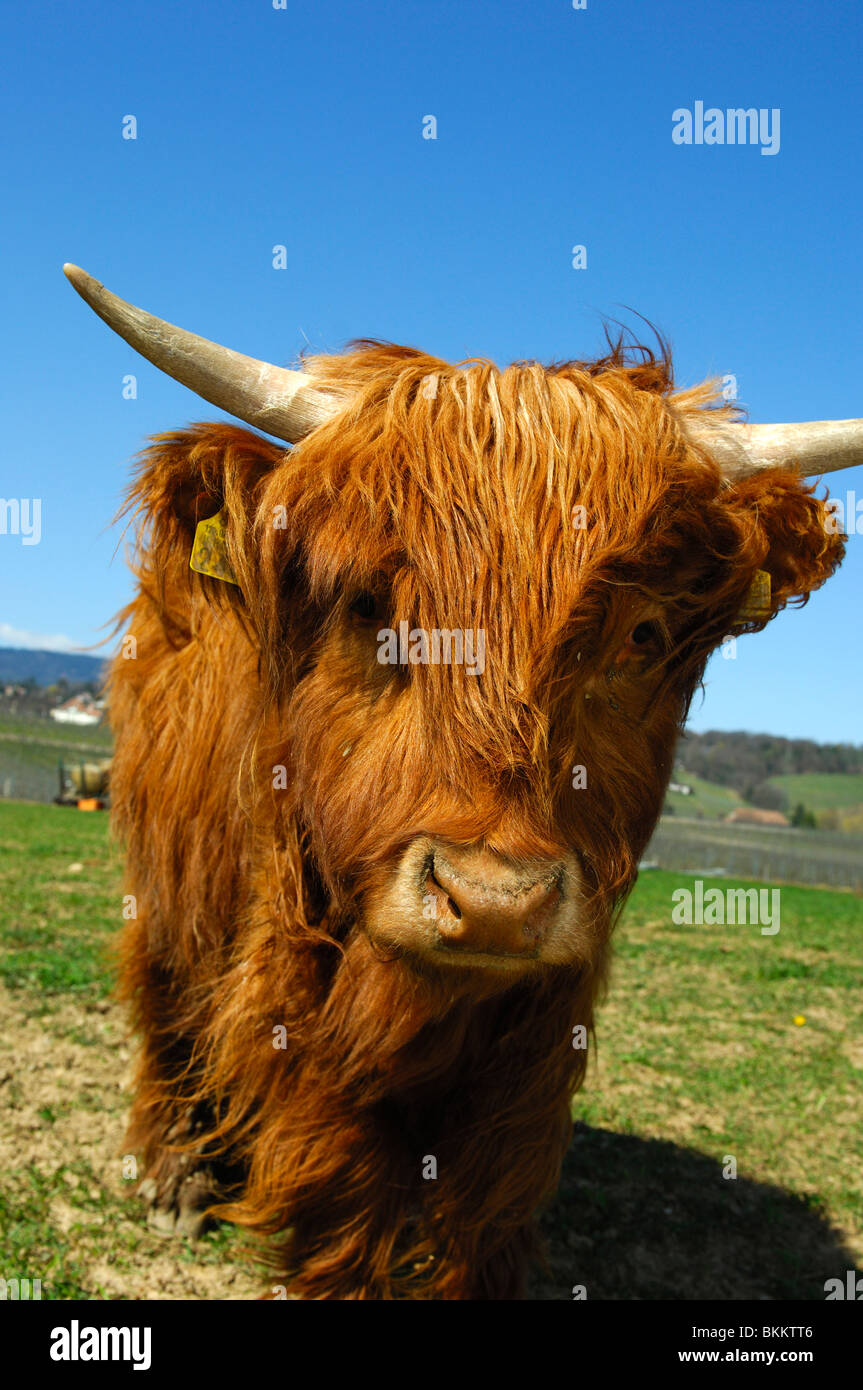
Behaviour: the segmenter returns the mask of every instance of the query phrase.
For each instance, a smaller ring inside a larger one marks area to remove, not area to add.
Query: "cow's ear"
[[[759,628],[789,603],[801,604],[832,575],[844,555],[844,538],[824,498],[815,496],[816,484],[809,484],[786,470],[771,470],[736,483],[724,499],[737,515],[749,543],[746,547],[750,554],[759,554],[758,568],[770,576],[770,594],[761,611],[745,623],[746,627]]]
[[[285,454],[282,448],[239,427],[225,424],[198,424],[181,431],[156,435],[140,457],[137,473],[124,510],[141,522],[142,555],[161,588],[169,577],[185,577],[201,583],[208,596],[237,597],[236,591],[249,584],[255,571],[253,535],[256,505],[262,482]],[[220,592],[219,586],[236,590],[234,594]]]

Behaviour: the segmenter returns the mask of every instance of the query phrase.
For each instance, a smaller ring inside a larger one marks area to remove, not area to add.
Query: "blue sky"
[[[334,349],[356,335],[407,341],[449,358],[552,359],[593,355],[602,348],[601,319],[631,306],[662,328],[672,341],[680,384],[732,372],[753,421],[863,416],[861,368],[861,8],[855,1],[758,0],[702,5],[686,0],[591,0],[575,11],[570,0],[288,2],[280,11],[268,0],[153,0],[132,6],[59,0],[50,6],[5,6],[1,32],[5,57],[3,108],[4,417],[0,497],[42,498],[42,539],[37,546],[0,534],[0,646],[60,638],[90,644],[132,591],[111,521],[133,456],[149,433],[219,414],[142,361],[85,308],[60,273],[63,260],[76,261],[132,302],[254,356],[289,363],[300,348]],[[861,742],[863,539],[854,533],[842,572],[801,611],[786,612],[762,634],[740,640],[735,660],[713,659],[691,725]],[[754,146],[678,146],[671,139],[673,110],[705,106],[780,108],[782,144],[774,156]],[[831,478],[832,495],[863,497],[863,468]],[[122,400],[122,377],[138,377],[138,399]],[[571,268],[574,244],[587,246],[587,270]],[[287,246],[288,269],[271,266],[275,244]],[[437,140],[421,138],[426,115],[437,117]],[[122,121],[136,116],[138,139],[122,139]]]

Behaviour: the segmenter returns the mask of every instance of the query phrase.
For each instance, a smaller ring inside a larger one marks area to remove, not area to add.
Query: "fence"
[[[863,890],[863,838],[829,831],[706,822],[676,816],[662,817],[643,859],[663,868],[706,874],[717,873],[739,878]]]

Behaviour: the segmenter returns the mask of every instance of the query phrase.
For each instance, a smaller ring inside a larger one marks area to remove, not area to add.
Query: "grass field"
[[[816,811],[836,808],[840,810],[863,807],[863,774],[830,774],[808,773],[796,775],[783,775],[769,779],[772,785],[779,787],[787,796],[790,809],[800,802],[809,809]]]
[[[739,794],[731,788],[724,787],[692,775],[675,774],[674,780],[693,788],[689,796],[682,793],[669,791],[666,796],[665,807],[672,807],[675,814],[708,819],[720,819],[739,806],[744,804]]]
[[[833,809],[841,812],[863,809],[863,774],[834,774],[808,773],[796,775],[779,775],[768,779],[770,784],[783,791],[787,799],[787,812],[789,816],[798,803],[815,813]],[[735,790],[705,780],[696,776],[677,771],[673,780],[684,783],[693,789],[690,796],[675,792],[667,792],[665,805],[674,813],[693,818],[721,819],[737,807],[747,804]]]
[[[644,873],[617,929],[617,956],[610,993],[598,1020],[598,1055],[573,1109],[578,1123],[556,1201],[542,1217],[550,1255],[533,1286],[536,1299],[570,1299],[574,1285],[586,1285],[588,1298],[824,1298],[824,1280],[841,1276],[863,1257],[861,1185],[863,1117],[863,899],[848,893],[783,887],[781,932],[766,938],[754,927],[674,926],[671,891],[692,881],[668,872]],[[223,1226],[196,1243],[162,1239],[146,1227],[129,1192],[121,1151],[130,1043],[110,994],[110,946],[119,922],[119,867],[108,846],[106,818],[59,807],[0,803],[0,1276],[42,1278],[44,1298],[253,1298],[261,1282],[239,1259],[237,1233]]]
[[[113,737],[107,724],[93,725],[78,725],[58,723],[50,718],[44,718],[34,715],[0,716],[0,740],[61,746],[66,745],[79,747],[86,751],[110,751]]]

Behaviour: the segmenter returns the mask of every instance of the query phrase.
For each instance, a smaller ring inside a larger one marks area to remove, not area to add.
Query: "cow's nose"
[[[474,860],[469,867],[454,864],[446,857],[436,854],[426,880],[425,889],[435,900],[435,925],[445,946],[465,951],[509,955],[530,955],[541,945],[553,920],[561,896],[554,873],[530,877],[500,874],[499,865],[488,862],[488,872],[482,873],[483,864]]]

